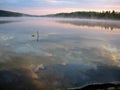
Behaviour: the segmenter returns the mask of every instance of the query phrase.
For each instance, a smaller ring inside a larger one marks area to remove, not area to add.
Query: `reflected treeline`
[[[8,21],[2,20],[4,21],[0,21],[0,24],[5,24],[10,23],[17,22],[19,21]]]
[[[79,20],[64,20],[56,21],[56,22],[64,24],[69,24],[78,26],[82,26],[93,27],[98,27],[108,30],[120,29],[120,22],[118,21],[114,21],[108,20],[104,21],[106,20],[89,20],[91,19],[87,20],[88,19],[82,20],[83,19]]]

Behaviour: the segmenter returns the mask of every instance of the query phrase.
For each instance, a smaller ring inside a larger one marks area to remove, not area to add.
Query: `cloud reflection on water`
[[[79,30],[74,27],[72,28],[64,25],[60,23],[55,24],[56,22],[53,20],[51,25],[51,21],[30,20],[24,22],[14,23],[11,25],[7,24],[3,25],[3,23],[0,27],[1,27],[0,31],[2,32],[0,35],[0,87],[4,88],[8,88],[6,86],[13,88],[18,89],[24,90],[26,88],[30,90],[51,90],[68,88],[75,87],[87,84],[96,83],[120,81],[120,77],[119,79],[120,73],[120,61],[119,40],[118,36],[113,36],[113,34],[110,34],[112,38],[109,38],[109,35],[101,33],[96,32],[95,34],[91,33],[91,31],[86,31],[85,32],[86,28],[82,27],[82,31],[80,27]],[[40,38],[38,42],[37,43],[36,39],[31,38],[31,35],[36,29],[30,27],[37,27],[40,33]],[[119,43],[118,44],[114,43],[113,44],[114,40]],[[97,30],[92,27],[92,29],[96,31]],[[45,22],[47,23],[43,23],[43,21]],[[11,30],[10,32],[10,28],[12,28]],[[9,31],[9,33],[6,32]]]
[[[67,64],[69,65],[61,66],[63,65],[58,65],[46,66],[46,69],[38,69],[37,71],[31,68],[32,67],[27,67],[16,69],[0,71],[0,87],[4,89],[1,90],[6,90],[6,88],[10,88],[15,90],[20,89],[25,90],[23,89],[36,90],[50,90],[50,89],[54,90],[59,89],[63,90],[68,88],[77,87],[88,84],[95,83],[101,83],[119,81],[120,79],[119,77],[120,73],[120,69],[119,69],[115,67],[98,66],[97,69],[88,69],[86,70],[83,68],[78,64]],[[102,77],[99,77],[100,76]]]
[[[20,54],[19,52],[3,51],[0,52],[0,70],[1,68],[0,74],[1,78],[0,79],[3,80],[3,83],[0,83],[0,87],[2,85],[3,88],[7,88],[3,85],[7,85],[12,88],[10,85],[14,85],[18,87],[12,87],[14,88],[19,88],[23,89],[26,88],[37,90],[41,89],[42,90],[47,90],[51,89],[54,90],[58,88],[62,89],[67,88],[76,87],[87,84],[94,83],[110,82],[119,81],[120,79],[119,77],[120,73],[120,60],[119,52],[114,46],[113,48],[110,44],[97,46],[97,47],[86,46],[82,45],[85,42],[81,42],[81,47],[80,44],[76,45],[72,44],[72,40],[67,39],[65,40],[65,39],[59,42],[65,47],[56,46],[60,43],[56,44],[55,41],[46,45],[46,49],[42,49],[44,50],[42,51],[48,55],[35,55],[37,54],[30,52],[32,53]],[[13,80],[8,84],[6,83],[9,79],[6,77],[13,78],[9,80]],[[49,43],[46,41],[42,41],[41,46],[44,43]],[[3,77],[6,73],[8,76],[3,78]],[[68,40],[66,44],[65,45],[64,41]],[[48,53],[52,53],[52,56],[48,54]],[[99,75],[103,76],[100,79]],[[86,39],[82,39],[86,41],[88,40]],[[52,47],[53,44],[56,47]],[[25,84],[23,86],[22,82],[23,83]],[[17,77],[17,81],[16,80]]]

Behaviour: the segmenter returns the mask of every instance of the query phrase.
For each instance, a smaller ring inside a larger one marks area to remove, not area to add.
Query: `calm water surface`
[[[119,82],[120,80],[120,25],[120,21],[107,20],[77,19],[53,18],[34,18],[22,17],[16,18],[10,17],[12,18],[0,18],[0,87],[4,89],[6,86],[18,90],[58,90],[58,89],[62,90],[71,88],[76,87],[80,87],[84,85],[96,83]],[[39,37],[37,41],[37,31],[39,33]]]

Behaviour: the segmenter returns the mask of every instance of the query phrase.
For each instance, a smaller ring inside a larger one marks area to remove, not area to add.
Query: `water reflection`
[[[0,24],[4,24],[9,23],[16,22],[18,21],[3,21],[5,20],[1,21],[0,19]]]
[[[40,19],[31,19],[20,22],[17,22],[10,24],[9,23],[0,25],[0,87],[3,90],[10,88],[13,90],[27,90],[25,89],[32,90],[54,90],[58,89],[62,90],[75,87],[79,87],[83,85],[95,83],[102,83],[120,81],[120,53],[120,48],[119,44],[120,44],[119,38],[120,38],[119,34],[110,33],[112,34],[104,33],[99,33],[95,28],[91,28],[95,31],[86,30],[89,28],[84,28],[84,26],[80,28],[68,27],[66,23],[62,24],[63,18],[59,23],[54,20],[44,19],[46,20]],[[36,33],[36,31],[39,31],[39,41],[32,37],[32,34]],[[114,28],[116,24],[115,24],[112,21]],[[75,22],[78,23],[78,21]]]
[[[58,23],[69,24],[75,25],[78,26],[82,26],[86,27],[84,26],[88,27],[92,27],[91,28],[96,27],[105,28],[103,29],[111,30],[111,31],[115,29],[120,29],[120,21],[104,20],[98,20],[100,21],[96,20],[89,20],[89,21],[85,19],[86,20],[82,19],[80,20],[63,20],[57,21]]]
[[[119,74],[120,76],[120,69],[113,67],[99,66],[95,69],[91,69],[83,70],[85,68],[80,68],[82,67],[78,64],[69,64],[64,66],[60,65],[46,66],[45,69],[43,69],[39,68],[37,71],[35,70],[31,67],[27,67],[16,69],[0,71],[0,88],[1,86],[2,90],[5,90],[9,88],[10,88],[14,90],[22,89],[23,90],[27,89],[30,90],[54,90],[58,89],[63,90],[74,87],[78,87],[84,85],[94,83],[105,83],[110,82],[116,80],[114,81],[119,81],[120,79]],[[100,75],[101,77],[98,76]]]

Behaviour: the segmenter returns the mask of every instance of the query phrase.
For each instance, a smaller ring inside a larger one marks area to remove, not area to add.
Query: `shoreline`
[[[120,88],[120,82],[114,82],[116,83],[112,82],[114,83],[110,82],[112,83],[96,83],[92,84],[84,85],[80,87],[70,88],[67,89],[69,90],[119,90]]]

